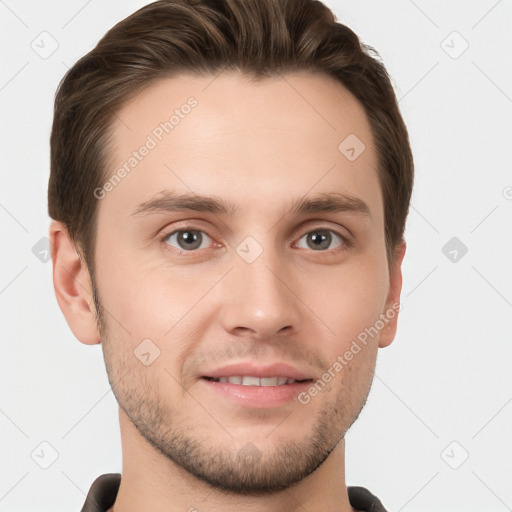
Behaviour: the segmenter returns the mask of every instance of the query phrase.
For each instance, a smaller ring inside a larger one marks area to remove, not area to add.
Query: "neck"
[[[194,477],[175,464],[148,443],[140,434],[121,409],[120,420],[123,460],[121,483],[115,504],[108,512],[133,512],[141,510],[151,510],[155,512],[198,512],[206,510],[210,512],[219,512],[232,509],[247,512],[262,510],[269,512],[297,512],[307,510],[329,510],[343,512],[355,512],[349,503],[345,481],[345,451],[344,438],[340,441],[324,463],[314,472],[294,486],[269,496],[249,496],[235,495],[216,489]]]

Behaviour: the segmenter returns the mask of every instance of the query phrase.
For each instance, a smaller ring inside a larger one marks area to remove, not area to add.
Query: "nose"
[[[223,293],[225,297],[221,315],[221,320],[226,331],[234,335],[247,336],[255,339],[271,341],[298,331],[304,314],[301,301],[297,293],[297,277],[289,266],[266,250],[257,260],[249,263],[240,258],[235,262],[235,267],[223,281]]]

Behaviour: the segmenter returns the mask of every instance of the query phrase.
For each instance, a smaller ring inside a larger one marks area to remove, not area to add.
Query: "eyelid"
[[[179,249],[171,246],[165,241],[172,235],[178,232],[191,231],[196,231],[200,232],[208,237],[213,243],[218,245],[213,236],[210,235],[206,229],[196,226],[190,221],[183,221],[183,224],[178,223],[173,225],[172,229],[167,230],[163,230],[163,234],[159,236],[160,241],[168,248],[174,249],[175,251],[179,251],[182,253],[197,253],[200,251],[199,249],[188,251],[184,249]]]
[[[350,243],[353,239],[353,235],[351,231],[346,227],[336,223],[323,219],[310,219],[301,225],[306,227],[301,227],[298,231],[302,233],[301,237],[311,232],[316,230],[321,231],[328,231],[332,232],[336,234],[346,243]]]

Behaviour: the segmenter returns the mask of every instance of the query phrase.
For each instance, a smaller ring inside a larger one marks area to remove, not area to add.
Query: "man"
[[[101,343],[110,384],[118,402],[123,456],[122,474],[101,475],[91,487],[82,511],[324,511],[385,510],[378,498],[365,488],[345,486],[345,434],[358,416],[370,391],[378,348],[388,346],[395,338],[402,282],[401,266],[405,251],[403,235],[413,181],[413,162],[406,130],[386,70],[350,29],[338,23],[323,4],[309,0],[171,0],[151,3],[118,24],[66,74],[57,92],[51,142],[51,174],[48,188],[55,295],[73,333],[84,344]]]

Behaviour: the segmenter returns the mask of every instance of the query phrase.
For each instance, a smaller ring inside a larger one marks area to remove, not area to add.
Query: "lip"
[[[278,407],[297,400],[299,394],[310,385],[314,378],[313,374],[298,369],[286,363],[279,362],[265,365],[252,362],[240,362],[226,365],[222,367],[207,371],[200,377],[200,382],[205,385],[208,392],[213,392],[216,397],[227,399],[236,405],[245,407],[258,409]],[[286,377],[301,382],[272,386],[248,386],[226,382],[211,381],[209,378],[231,377],[229,376],[253,376],[261,378],[268,377]]]
[[[304,372],[286,363],[274,363],[265,365],[257,364],[253,362],[240,362],[231,364],[205,372],[201,377],[211,377],[215,378],[235,376],[253,376],[261,378],[278,376],[290,378],[296,380],[305,380],[314,379],[313,375]]]
[[[258,409],[267,409],[282,406],[290,402],[297,401],[299,394],[311,385],[311,381],[299,382],[277,386],[248,386],[226,382],[218,382],[201,378],[200,382],[204,384],[207,390],[239,406]]]

